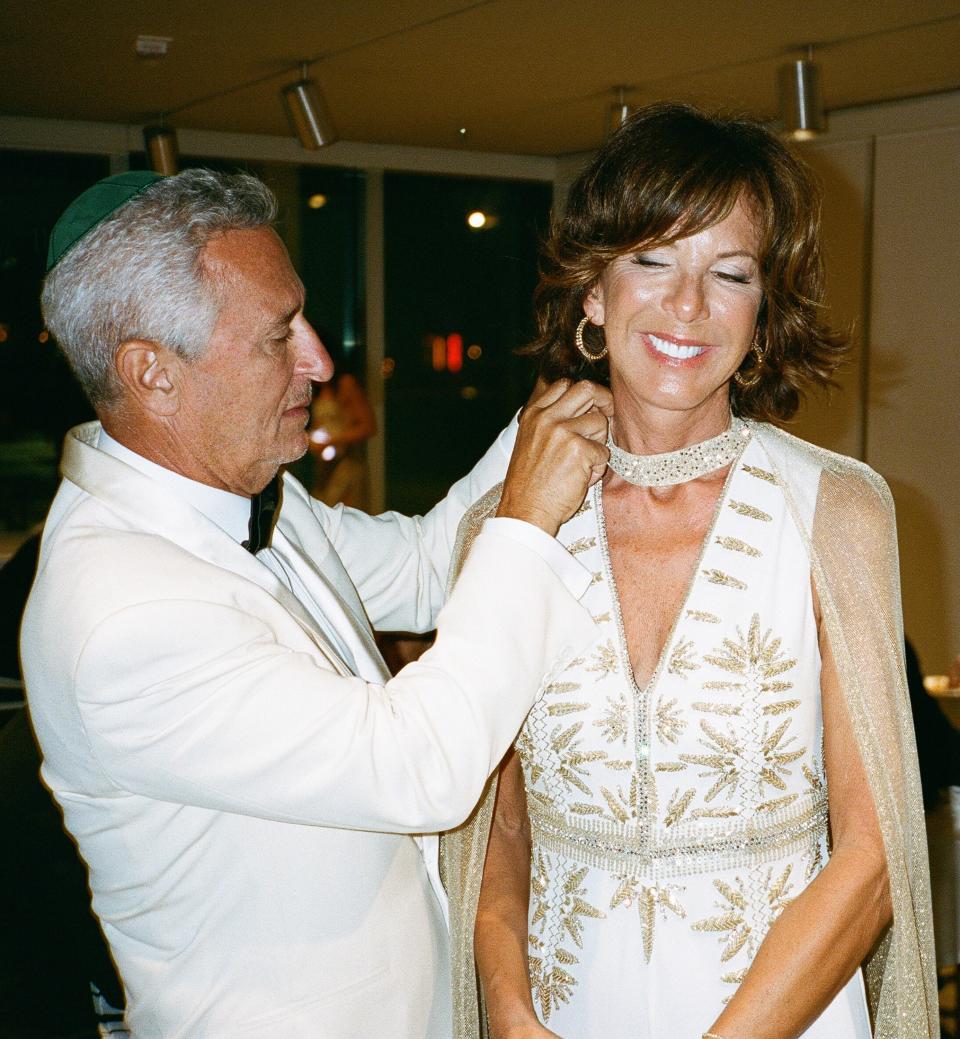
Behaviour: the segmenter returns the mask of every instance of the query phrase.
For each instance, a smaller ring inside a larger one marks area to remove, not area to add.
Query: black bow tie
[[[251,511],[248,530],[249,538],[241,544],[253,555],[270,544],[276,514],[280,500],[280,477],[278,473],[263,490],[251,498]]]

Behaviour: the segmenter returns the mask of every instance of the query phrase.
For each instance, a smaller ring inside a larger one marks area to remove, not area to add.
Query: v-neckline
[[[698,580],[705,555],[713,541],[716,529],[733,480],[752,438],[747,438],[742,449],[732,461],[714,508],[714,512],[698,553],[692,572],[689,577],[676,614],[657,658],[655,666],[645,684],[641,688],[635,675],[626,639],[619,593],[614,575],[608,541],[603,499],[602,480],[594,486],[594,506],[597,511],[598,538],[605,577],[608,583],[618,639],[621,664],[635,694],[647,701],[654,691],[666,662],[668,652],[687,609]]]

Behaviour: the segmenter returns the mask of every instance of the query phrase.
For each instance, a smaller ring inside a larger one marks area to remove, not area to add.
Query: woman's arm
[[[892,917],[884,848],[878,821],[823,622],[819,624],[822,664],[821,683],[823,714],[825,768],[828,784],[833,851],[826,867],[779,917],[764,940],[742,985],[708,1031],[726,1039],[792,1039],[802,1033],[820,1014],[858,968]]]
[[[530,873],[530,831],[522,770],[515,750],[511,749],[502,763],[477,912],[474,948],[493,1039],[545,1039],[556,1036],[541,1025],[536,1017],[530,992],[528,962],[528,916]]]

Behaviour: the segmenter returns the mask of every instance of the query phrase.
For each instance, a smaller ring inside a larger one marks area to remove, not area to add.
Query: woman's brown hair
[[[587,363],[573,345],[576,328],[583,315],[583,300],[611,260],[645,246],[669,243],[698,232],[723,219],[741,197],[754,214],[760,235],[760,274],[764,293],[757,321],[757,344],[764,360],[759,363],[752,351],[740,367],[746,386],[731,380],[731,404],[738,415],[761,420],[786,420],[795,414],[803,391],[829,384],[845,353],[847,337],[827,326],[823,308],[824,274],[819,242],[820,193],[809,171],[772,132],[752,120],[709,116],[688,105],[660,103],[640,109],[610,136],[571,188],[565,214],[554,222],[542,252],[540,279],[533,298],[538,336],[523,352],[538,359],[541,374],[551,381],[561,377],[609,381],[607,362]],[[602,329],[587,324],[584,337],[591,354],[602,348]]]

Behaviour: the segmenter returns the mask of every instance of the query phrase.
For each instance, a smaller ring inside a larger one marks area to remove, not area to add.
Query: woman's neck
[[[614,400],[615,413],[612,423],[613,441],[622,449],[633,454],[646,455],[667,453],[707,440],[726,431],[730,425],[730,409],[727,397],[719,395],[696,408],[688,410],[672,410],[643,404],[629,399],[619,399],[615,393]]]

